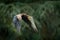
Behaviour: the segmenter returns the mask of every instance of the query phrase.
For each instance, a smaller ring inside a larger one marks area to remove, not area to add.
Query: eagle
[[[20,21],[22,20],[30,26],[28,27],[31,27],[34,31],[38,31],[33,19],[33,17],[24,13],[20,13],[22,14],[18,14],[13,17],[13,25],[14,23],[16,30],[17,28],[17,30],[19,33],[21,29],[21,25]]]

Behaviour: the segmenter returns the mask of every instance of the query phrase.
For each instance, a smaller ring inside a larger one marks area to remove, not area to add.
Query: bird
[[[13,17],[13,25],[14,23],[16,30],[17,28],[17,30],[19,33],[21,29],[21,25],[20,21],[22,20],[30,26],[34,31],[38,32],[38,30],[34,22],[34,20],[32,16],[28,15],[25,13],[21,13],[16,15]]]

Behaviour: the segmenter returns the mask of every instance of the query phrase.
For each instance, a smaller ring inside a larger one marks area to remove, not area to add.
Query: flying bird
[[[18,14],[13,17],[13,22],[15,26],[15,28],[16,28],[18,32],[20,32],[21,26],[20,20],[21,21],[22,20],[30,26],[34,31],[38,31],[33,19],[33,17],[24,13],[20,14]]]

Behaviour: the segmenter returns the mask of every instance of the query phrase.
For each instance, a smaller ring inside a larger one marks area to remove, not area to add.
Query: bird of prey
[[[23,20],[26,24],[27,23],[30,27],[34,29],[34,31],[38,31],[33,19],[33,17],[24,13],[20,14],[18,14],[13,17],[13,22],[18,32],[20,32],[21,27],[20,23],[21,24],[19,21]]]

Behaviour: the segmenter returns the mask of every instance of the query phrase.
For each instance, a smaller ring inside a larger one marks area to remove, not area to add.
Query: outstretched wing
[[[13,24],[14,24],[16,29],[17,29],[18,32],[20,32],[20,26],[21,28],[20,23],[16,16],[14,16],[13,19]]]
[[[31,25],[35,32],[36,30],[38,33],[38,30],[34,22],[34,20],[32,16],[29,16],[28,18],[31,23]]]
[[[38,31],[35,24],[32,16],[26,15],[22,15],[22,19],[32,28],[35,30],[33,31]]]

